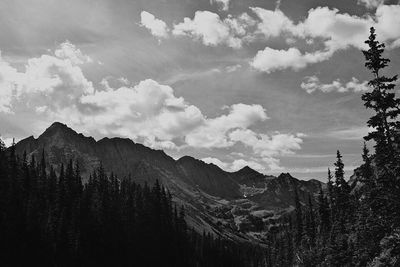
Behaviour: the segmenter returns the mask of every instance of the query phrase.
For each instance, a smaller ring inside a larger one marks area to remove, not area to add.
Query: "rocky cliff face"
[[[175,202],[186,207],[190,223],[194,228],[231,236],[233,232],[238,239],[238,231],[255,231],[251,223],[255,217],[266,225],[277,218],[283,213],[290,212],[294,204],[294,187],[298,190],[301,201],[305,204],[309,194],[313,197],[319,190],[321,183],[315,180],[303,181],[297,179],[288,174],[282,174],[278,177],[264,175],[248,167],[232,173],[224,171],[214,164],[208,164],[194,158],[186,156],[176,161],[161,150],[154,150],[128,139],[120,138],[104,138],[98,141],[77,133],[64,124],[56,122],[36,139],[31,136],[21,141],[16,144],[16,153],[22,156],[25,151],[28,159],[33,156],[39,158],[43,150],[47,161],[56,169],[62,164],[66,164],[70,160],[78,162],[83,176],[87,178],[92,171],[102,164],[106,171],[112,172],[119,177],[129,177],[139,183],[152,183],[157,179],[167,187],[173,194]]]

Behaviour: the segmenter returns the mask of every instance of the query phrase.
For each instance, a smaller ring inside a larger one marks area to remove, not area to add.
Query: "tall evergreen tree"
[[[374,77],[368,84],[373,88],[372,92],[367,92],[362,95],[366,107],[373,110],[375,113],[367,122],[368,126],[374,129],[364,138],[367,140],[374,140],[376,143],[375,147],[376,151],[376,160],[378,165],[383,166],[388,164],[397,160],[397,156],[395,142],[399,140],[398,136],[398,132],[400,125],[396,120],[400,113],[400,99],[396,97],[394,91],[395,83],[397,80],[397,75],[390,77],[386,77],[381,73],[383,69],[387,67],[390,60],[381,56],[384,52],[385,45],[376,40],[375,28],[370,28],[370,35],[368,39],[365,43],[369,46],[369,50],[362,50],[366,60],[365,66],[371,71]]]

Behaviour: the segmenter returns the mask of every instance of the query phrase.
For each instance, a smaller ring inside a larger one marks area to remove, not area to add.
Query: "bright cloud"
[[[310,64],[320,62],[328,59],[331,55],[331,51],[318,51],[314,53],[307,53],[303,54],[296,48],[290,48],[287,50],[278,50],[267,47],[265,49],[258,52],[251,62],[250,65],[256,69],[264,72],[269,73],[277,70],[281,70],[285,69],[290,68],[294,70],[298,70],[303,68]]]
[[[92,83],[86,79],[79,65],[87,62],[91,62],[90,58],[82,55],[81,51],[68,42],[60,45],[53,55],[43,55],[37,58],[29,59],[25,67],[25,71],[20,72],[0,57],[0,94],[1,98],[0,103],[0,111],[5,112],[13,112],[16,103],[26,102],[24,104],[34,107],[43,107],[38,110],[43,110],[45,106],[46,108],[54,110],[69,106],[74,105],[77,98],[82,94],[95,92]]]
[[[244,14],[236,18],[229,15],[223,21],[218,14],[208,11],[196,11],[193,19],[188,18],[184,18],[184,21],[178,24],[174,25],[173,34],[179,36],[188,36],[202,41],[204,45],[211,46],[216,46],[222,44],[234,48],[240,48],[242,45],[242,38],[244,38],[247,32],[247,28],[254,22],[248,15]]]
[[[153,148],[176,149],[181,145],[196,148],[231,148],[236,144],[241,143],[252,148],[258,158],[250,160],[271,169],[279,168],[279,160],[275,158],[298,149],[301,143],[300,136],[276,134],[270,136],[254,132],[248,128],[268,119],[265,109],[261,105],[237,103],[225,108],[225,114],[210,118],[204,116],[199,108],[187,102],[184,98],[175,95],[173,88],[150,79],[143,80],[132,87],[127,79],[117,79],[119,86],[109,84],[111,77],[103,78],[97,89],[84,75],[81,66],[91,60],[71,43],[67,42],[60,45],[52,55],[44,55],[28,60],[24,71],[19,71],[4,60],[0,60],[1,93],[0,112],[14,113],[27,112],[36,114],[49,123],[58,120],[93,134],[122,136],[131,138]],[[239,161],[225,167],[239,166]],[[212,160],[216,165],[225,166],[220,162]],[[298,141],[298,147],[292,143]],[[246,139],[246,133],[251,139]],[[204,161],[212,162],[210,158]],[[240,67],[234,65],[233,69]]]
[[[235,129],[228,134],[228,140],[232,143],[240,143],[252,149],[253,153],[251,157],[247,158],[243,158],[245,155],[238,153],[232,153],[240,157],[235,159],[229,163],[220,161],[219,159],[209,157],[202,160],[208,163],[212,163],[228,171],[236,171],[246,166],[248,166],[256,170],[264,173],[268,171],[281,171],[282,169],[279,158],[282,156],[293,155],[296,150],[300,150],[303,142],[303,138],[305,135],[300,133],[294,134],[284,134],[280,133],[266,134],[260,134],[248,129]]]
[[[151,33],[154,36],[158,38],[167,38],[169,30],[165,22],[159,19],[155,18],[156,17],[152,14],[146,11],[142,11],[141,14],[141,25],[148,29]]]
[[[77,47],[68,41],[64,41],[66,42],[60,44],[58,48],[54,51],[55,56],[61,59],[66,59],[70,60],[73,64],[79,65],[81,64],[93,62],[93,60],[88,56],[83,54],[80,49],[76,48]]]
[[[203,122],[204,118],[201,112],[197,107],[187,104],[183,98],[174,96],[172,87],[159,84],[152,80],[148,79],[140,82],[139,84],[133,87],[125,87],[115,88],[105,91],[97,91],[93,94],[85,95],[80,98],[80,109],[89,116],[83,116],[82,123],[93,126],[94,131],[100,124],[105,134],[115,134],[137,138],[141,137],[148,146],[156,147],[173,148],[172,139],[186,134]]]
[[[294,135],[292,134],[288,134],[276,133],[271,135],[263,134],[258,134],[253,131],[249,129],[238,129],[230,133],[230,138],[234,141],[239,141],[249,147],[253,149],[256,154],[262,157],[269,157],[280,156],[284,155],[293,154],[295,150],[301,149],[302,139],[304,135],[299,133]]]
[[[187,135],[185,139],[187,144],[194,147],[201,147],[206,148],[219,147],[219,148],[232,146],[236,141],[229,139],[228,133],[236,128],[240,128],[244,129],[256,123],[267,119],[268,118],[262,106],[256,105],[234,104],[229,109],[229,114],[206,120],[204,124]]]
[[[277,9],[273,10],[269,10],[257,7],[251,7],[250,9],[256,14],[260,21],[257,25],[257,30],[261,33],[267,38],[274,37],[278,36],[285,32],[294,33],[297,29],[292,20],[287,17],[281,10]]]
[[[309,42],[322,42],[324,49],[321,51],[303,53],[297,48],[293,47],[286,50],[278,50],[267,47],[263,50],[259,51],[250,63],[255,69],[269,73],[273,71],[290,68],[296,70],[303,68],[310,64],[316,63],[327,60],[337,51],[351,47],[355,47],[361,49],[365,48],[364,42],[369,34],[369,27],[376,27],[380,40],[388,43],[390,48],[394,48],[400,46],[400,5],[379,5],[374,16],[365,16],[361,17],[355,16],[345,13],[339,13],[339,9],[331,9],[327,7],[319,7],[309,10],[306,18],[302,21],[296,24],[289,18],[279,10],[267,10],[260,8],[252,8],[252,10],[258,17],[260,21],[257,26],[258,30],[266,38],[277,37],[285,34],[291,37],[285,38],[293,43],[294,38],[306,39]]]
[[[333,81],[333,82],[325,84],[320,82],[319,77],[315,76],[309,76],[305,77],[303,82],[301,84],[301,88],[305,90],[306,92],[310,94],[316,91],[320,91],[326,93],[333,92],[337,92],[342,93],[351,91],[354,92],[364,92],[369,90],[368,81],[361,82],[353,76],[352,80],[346,83],[342,83],[339,79]]]

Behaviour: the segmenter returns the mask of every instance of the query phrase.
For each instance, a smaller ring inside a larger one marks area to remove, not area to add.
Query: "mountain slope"
[[[177,163],[180,169],[190,182],[203,191],[208,193],[212,195],[219,196],[230,199],[233,198],[237,198],[241,196],[240,188],[237,182],[231,177],[230,173],[224,171],[217,166],[213,164],[208,164],[200,160],[187,156],[178,159]],[[216,176],[219,179],[215,179]]]
[[[194,158],[187,156],[181,158],[177,161],[160,150],[154,150],[128,139],[120,138],[104,138],[98,141],[92,138],[79,134],[64,124],[55,122],[37,138],[29,137],[16,144],[16,151],[21,157],[26,151],[28,158],[34,156],[38,159],[44,150],[47,162],[57,169],[61,163],[65,164],[70,160],[78,162],[83,176],[88,178],[91,172],[101,164],[108,173],[112,172],[120,178],[127,177],[139,183],[154,183],[157,179],[169,189],[173,196],[174,202],[185,207],[190,225],[199,231],[211,232],[231,238],[250,238],[239,231],[254,231],[252,224],[251,216],[256,216],[263,220],[266,226],[271,220],[271,216],[279,219],[279,214],[290,211],[294,204],[294,187],[298,190],[301,201],[306,204],[307,195],[315,195],[319,190],[321,183],[315,180],[309,181],[301,181],[287,174],[282,174],[278,177],[264,175],[248,167],[242,169],[236,172],[227,172],[213,164],[209,164]]]

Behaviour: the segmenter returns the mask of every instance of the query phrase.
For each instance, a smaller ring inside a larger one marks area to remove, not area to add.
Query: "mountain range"
[[[43,152],[48,163],[57,169],[71,159],[79,165],[83,177],[87,179],[93,170],[102,165],[107,172],[115,174],[119,178],[133,179],[136,183],[147,183],[151,184],[158,180],[170,190],[174,198],[174,202],[185,207],[187,214],[187,221],[195,229],[235,238],[257,238],[256,233],[272,226],[280,216],[293,210],[295,188],[298,192],[301,202],[305,204],[309,196],[313,198],[325,185],[317,180],[304,181],[294,178],[288,173],[283,173],[277,177],[260,173],[247,166],[235,172],[227,172],[213,164],[209,164],[189,156],[185,156],[177,160],[174,159],[161,150],[155,150],[125,138],[104,138],[97,141],[91,137],[87,137],[75,131],[64,124],[55,122],[37,138],[31,136],[16,143],[16,153],[22,156],[25,152],[28,158],[39,158]],[[263,223],[264,227],[255,227],[254,218]]]

